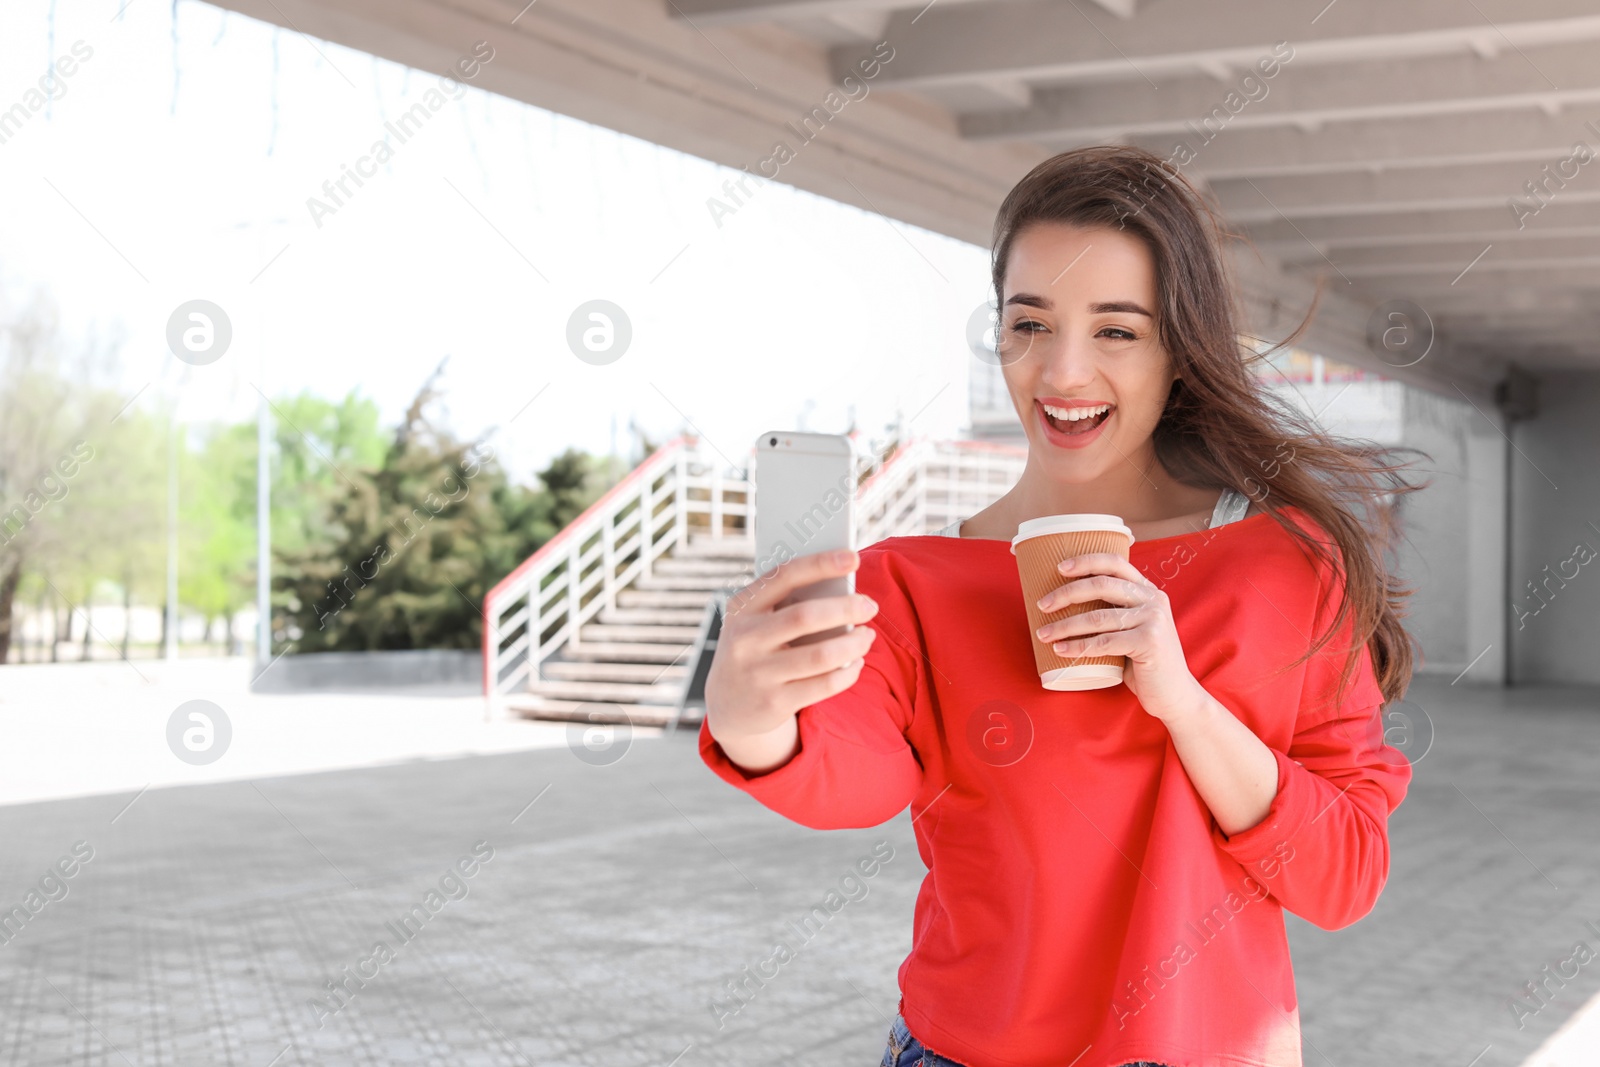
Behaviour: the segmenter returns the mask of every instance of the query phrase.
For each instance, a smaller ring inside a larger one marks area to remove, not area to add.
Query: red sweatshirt
[[[751,776],[732,764],[702,723],[698,750],[717,775],[797,823],[819,829],[875,827],[909,807],[925,875],[916,901],[912,950],[899,968],[900,1008],[912,1033],[931,1050],[973,1067],[1106,1067],[1147,1059],[1180,1067],[1298,1067],[1302,1063],[1295,986],[1281,908],[1328,930],[1352,924],[1372,909],[1389,872],[1387,817],[1403,799],[1412,771],[1404,756],[1382,740],[1381,697],[1366,648],[1341,703],[1331,702],[1351,633],[1348,626],[1311,660],[1283,672],[1326,628],[1344,590],[1268,514],[1261,514],[1204,531],[1134,543],[1130,561],[1168,594],[1189,667],[1201,684],[1275,752],[1277,792],[1262,822],[1227,838],[1190,781],[1163,724],[1145,712],[1125,685],[1082,692],[1046,691],[1038,682],[1015,558],[1007,541],[931,535],[889,538],[862,549],[856,587],[881,605],[869,624],[879,632],[855,685],[798,713],[800,751],[777,769]],[[1284,513],[1329,541],[1303,512]]]

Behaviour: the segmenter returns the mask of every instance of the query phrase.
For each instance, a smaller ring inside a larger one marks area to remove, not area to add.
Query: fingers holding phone
[[[790,560],[766,574],[731,598],[706,683],[706,712],[710,731],[737,764],[751,765],[734,753],[781,748],[783,740],[793,741],[793,719],[800,709],[849,688],[858,677],[877,631],[861,624],[875,616],[878,607],[870,598],[852,593],[790,601],[791,593],[807,584],[851,573],[859,563],[852,551],[845,560],[832,553],[815,553]],[[820,640],[798,640],[823,634]]]

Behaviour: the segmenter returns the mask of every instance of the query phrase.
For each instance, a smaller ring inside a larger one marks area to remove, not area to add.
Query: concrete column
[[[1513,684],[1534,683],[1600,685],[1600,499],[1600,419],[1600,374],[1592,371],[1556,371],[1540,375],[1537,416],[1516,425],[1512,433],[1517,448],[1510,455],[1512,534],[1510,598],[1505,617],[1512,650],[1510,680]]]
[[[1467,522],[1466,611],[1464,620],[1468,660],[1477,657],[1461,680],[1489,684],[1505,684],[1508,680],[1507,622],[1509,617],[1507,574],[1507,511],[1511,504],[1507,494],[1507,454],[1510,449],[1506,438],[1482,418],[1474,419],[1465,435],[1466,473],[1465,486]],[[1499,421],[1499,413],[1487,408],[1485,413]]]

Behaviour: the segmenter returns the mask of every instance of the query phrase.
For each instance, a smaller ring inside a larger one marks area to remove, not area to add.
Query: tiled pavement
[[[551,1065],[876,1064],[896,1001],[895,970],[909,947],[911,907],[922,872],[905,814],[876,829],[821,833],[788,823],[709,775],[685,735],[636,740],[620,760],[600,767],[561,749],[168,789],[126,794],[0,808],[0,907],[9,909],[81,840],[94,853],[0,952],[0,1063],[22,1065],[546,1064]],[[1408,703],[1431,717],[1435,738],[1393,823],[1390,885],[1371,917],[1333,934],[1289,917],[1309,1065],[1515,1066],[1600,986],[1600,960],[1585,968],[1520,1030],[1506,1001],[1580,940],[1599,946],[1600,846],[1600,691],[1475,690],[1419,680]],[[767,956],[773,940],[884,840],[895,857],[720,1029],[712,1010],[726,979]],[[312,1004],[347,967],[369,977],[340,1011]],[[448,866],[464,859],[470,871],[432,899]],[[409,941],[391,928],[419,904]],[[395,952],[388,961],[371,955],[378,940]]]

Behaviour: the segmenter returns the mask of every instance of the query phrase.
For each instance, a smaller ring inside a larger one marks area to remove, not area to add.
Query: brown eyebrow
[[[1113,301],[1092,304],[1088,307],[1091,314],[1129,313],[1142,315],[1153,320],[1153,314],[1137,303],[1130,301]],[[1006,307],[1015,304],[1037,307],[1046,310],[1054,310],[1054,303],[1046,297],[1025,293],[1017,293],[1006,300]]]

